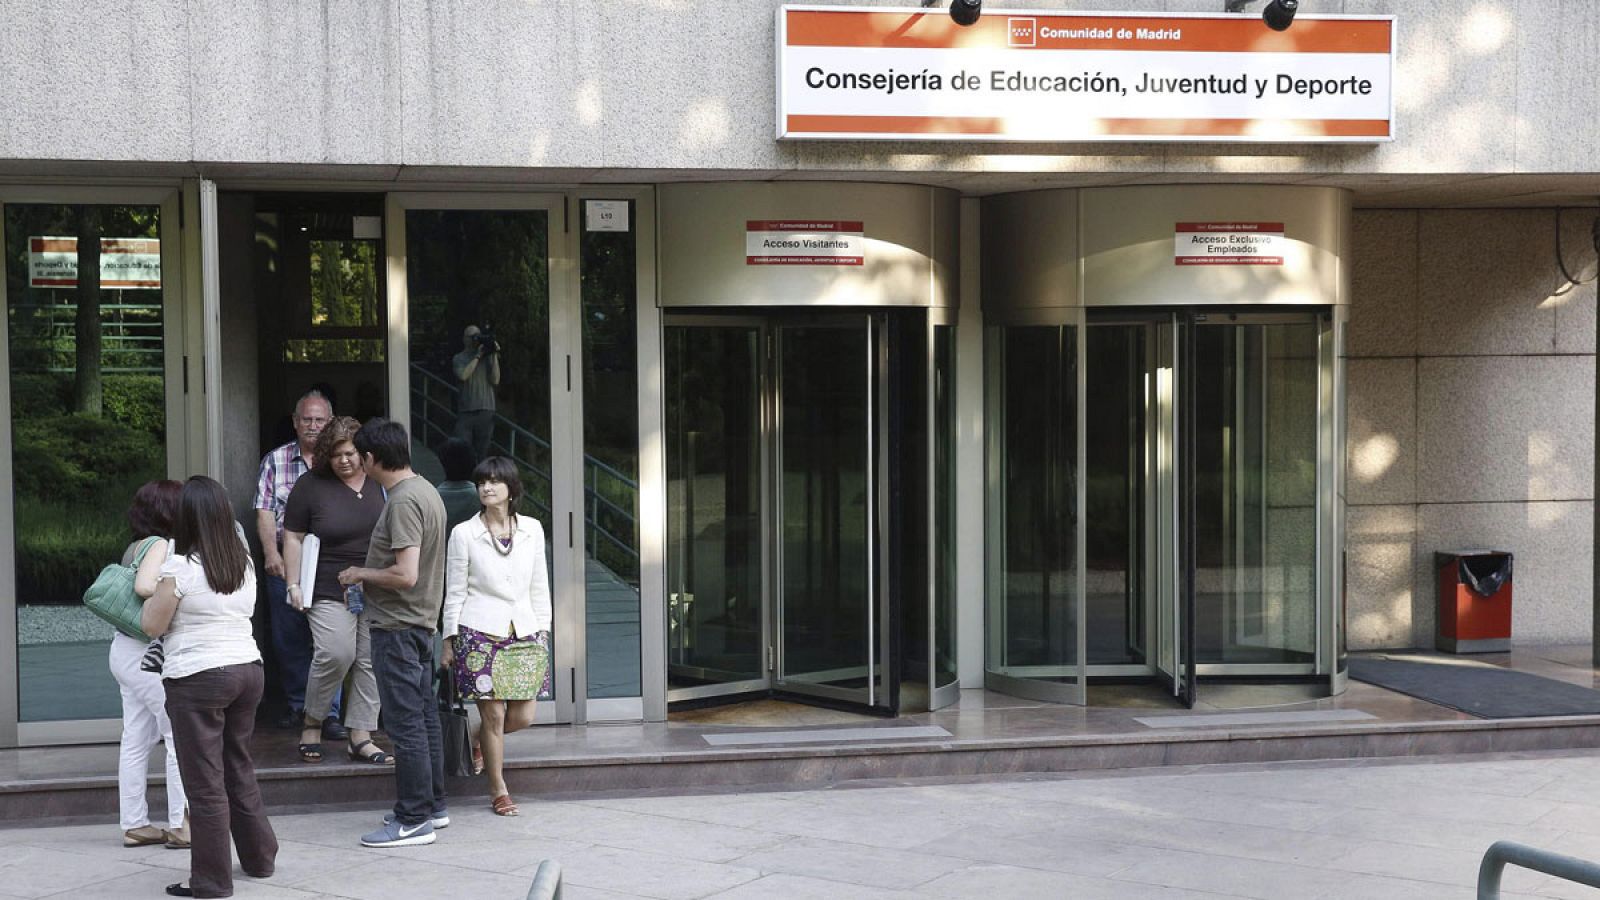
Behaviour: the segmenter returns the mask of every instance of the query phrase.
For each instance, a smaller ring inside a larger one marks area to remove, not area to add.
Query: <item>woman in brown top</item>
[[[347,673],[353,673],[350,692],[345,699],[345,723],[350,732],[348,752],[352,759],[382,765],[392,764],[392,757],[373,743],[371,733],[378,725],[379,699],[371,663],[370,634],[359,591],[346,592],[338,583],[337,572],[365,561],[373,528],[384,508],[385,498],[380,485],[365,476],[352,440],[361,425],[352,417],[334,417],[319,435],[315,449],[316,468],[297,481],[286,503],[284,523],[284,554],[289,604],[308,615],[314,648],[307,685],[304,722],[298,751],[303,762],[320,762],[323,756],[320,740],[322,724]],[[306,535],[315,535],[320,543],[313,584],[301,583],[301,562]]]

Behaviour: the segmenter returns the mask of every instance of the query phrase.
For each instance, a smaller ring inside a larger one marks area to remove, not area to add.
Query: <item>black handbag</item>
[[[473,776],[473,753],[468,712],[456,689],[454,673],[448,666],[440,670],[438,698],[440,723],[443,746],[444,768],[446,776]]]

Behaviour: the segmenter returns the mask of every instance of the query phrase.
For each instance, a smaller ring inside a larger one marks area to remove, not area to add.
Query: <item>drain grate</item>
[[[1358,710],[1350,709],[1331,709],[1306,711],[1214,714],[1166,715],[1161,716],[1135,717],[1134,721],[1151,728],[1181,728],[1295,724],[1372,720],[1378,717]]]
[[[895,726],[860,728],[825,728],[779,731],[718,733],[702,735],[705,741],[713,746],[812,743],[850,741],[892,741],[896,740],[948,738],[952,736],[946,729],[936,726]]]

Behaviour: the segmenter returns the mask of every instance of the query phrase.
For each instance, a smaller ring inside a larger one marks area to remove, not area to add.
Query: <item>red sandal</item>
[[[492,798],[491,807],[494,813],[499,816],[518,816],[520,811],[516,803],[508,793]]]

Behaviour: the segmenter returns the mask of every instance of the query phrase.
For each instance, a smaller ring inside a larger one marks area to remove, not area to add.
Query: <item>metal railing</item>
[[[562,870],[560,864],[548,859],[540,862],[526,896],[528,900],[562,900]]]
[[[162,308],[159,303],[100,303],[101,355],[103,372],[161,375],[164,371],[164,344]],[[48,304],[16,304],[11,307],[10,329],[14,348],[37,348],[51,354],[46,371],[59,374],[75,372],[74,348],[75,343],[77,303],[52,303]]]
[[[1499,900],[1503,870],[1508,865],[1515,865],[1591,887],[1600,888],[1600,864],[1540,849],[1510,841],[1496,841],[1485,853],[1480,865],[1477,888],[1477,900]]]
[[[618,553],[628,564],[629,571],[637,571],[639,552],[636,544],[637,526],[636,516],[638,484],[624,473],[587,453],[584,457],[584,507],[586,548],[591,558],[602,560]],[[412,435],[426,446],[434,446],[453,436],[459,386],[413,362],[410,366]],[[552,477],[550,469],[551,443],[496,411],[491,429],[490,448],[517,462],[524,469],[532,474],[543,490],[534,490],[532,485],[525,486],[525,496],[543,516],[549,517],[549,504],[538,498],[551,496]]]

